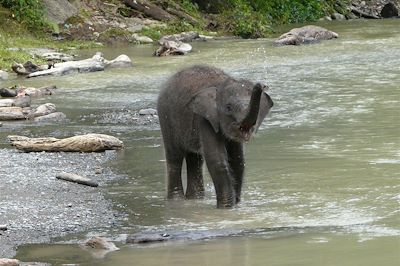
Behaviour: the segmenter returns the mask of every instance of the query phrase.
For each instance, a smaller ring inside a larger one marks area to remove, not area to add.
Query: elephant
[[[205,161],[214,185],[217,201],[217,208],[230,208],[240,202],[245,165],[244,158],[243,143],[249,140],[252,135],[259,127],[273,105],[273,101],[265,91],[267,86],[260,83],[254,83],[245,79],[235,79],[216,67],[204,65],[195,65],[182,70],[173,75],[160,91],[157,103],[157,108],[165,152],[167,173],[167,199],[200,199],[204,197],[204,188],[202,166]],[[186,163],[187,173],[187,186],[184,194],[181,174],[184,159]]]

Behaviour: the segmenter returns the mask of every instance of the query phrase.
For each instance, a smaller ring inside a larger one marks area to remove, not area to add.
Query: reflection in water
[[[113,165],[115,170],[125,176],[109,187],[108,196],[127,216],[122,228],[107,229],[106,234],[111,236],[142,231],[178,230],[249,229],[283,226],[324,226],[328,227],[349,226],[347,230],[319,232],[309,231],[271,238],[262,236],[237,237],[208,241],[137,247],[123,246],[121,251],[110,254],[103,261],[94,261],[84,252],[69,246],[27,246],[19,252],[18,257],[25,260],[39,260],[56,262],[56,258],[65,258],[65,262],[89,265],[226,265],[398,265],[400,257],[400,185],[399,82],[399,29],[397,20],[360,21],[329,24],[329,28],[341,34],[339,39],[301,47],[271,47],[271,40],[255,40],[194,43],[194,52],[186,57],[154,58],[149,56],[153,47],[127,48],[124,52],[133,57],[135,68],[68,77],[32,80],[32,85],[45,82],[59,83],[60,93],[50,99],[72,119],[61,131],[54,125],[39,128],[17,124],[16,128],[28,134],[66,135],[92,131],[118,135],[126,144],[126,148]],[[135,110],[145,107],[154,107],[160,85],[171,74],[182,67],[194,63],[208,63],[224,69],[234,76],[263,81],[268,84],[275,106],[256,136],[246,147],[247,159],[243,201],[240,206],[231,210],[216,210],[212,183],[207,176],[206,200],[165,202],[163,147],[158,127],[142,128],[124,124],[96,124],[96,120],[82,121],[82,114],[94,117],[112,111],[126,109]],[[105,50],[106,57],[113,57],[122,51]],[[62,247],[66,256],[57,252]]]

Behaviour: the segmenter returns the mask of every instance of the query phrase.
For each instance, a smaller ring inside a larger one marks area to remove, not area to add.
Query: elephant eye
[[[233,112],[233,108],[234,109],[232,104],[227,104],[225,107],[226,113],[230,113],[229,114]]]

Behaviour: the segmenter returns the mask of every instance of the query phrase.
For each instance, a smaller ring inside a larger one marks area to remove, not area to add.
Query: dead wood
[[[18,136],[14,135],[8,136],[8,139],[14,147],[25,152],[38,152],[42,151],[55,152],[99,152],[107,150],[117,150],[123,148],[123,142],[116,138],[112,136],[101,134],[87,134],[85,135],[80,135],[63,139],[51,138],[30,138],[22,136]]]
[[[91,179],[75,174],[69,173],[65,173],[63,172],[56,175],[56,178],[59,179],[63,180],[80,184],[93,187],[97,187],[98,185],[98,183],[91,180]]]

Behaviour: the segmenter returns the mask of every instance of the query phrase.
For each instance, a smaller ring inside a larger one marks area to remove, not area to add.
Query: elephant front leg
[[[180,199],[184,198],[184,194],[181,176],[182,167],[183,159],[183,155],[179,154],[176,154],[176,149],[175,151],[167,150],[166,153],[167,175],[167,195],[168,199]]]
[[[208,121],[203,119],[200,125],[200,137],[205,161],[214,184],[217,200],[217,208],[229,208],[234,206],[236,202],[236,197],[234,187],[234,182],[228,159],[227,152],[225,146],[225,140],[222,134],[216,133]]]
[[[243,145],[242,143],[230,140],[226,140],[226,147],[228,155],[229,164],[233,172],[234,182],[234,186],[236,197],[236,203],[239,203],[241,199],[241,193],[244,173],[245,163],[244,158]]]
[[[185,197],[188,199],[200,199],[204,197],[204,188],[202,170],[203,163],[203,159],[200,154],[192,153],[188,153],[185,158],[187,167],[187,187]]]

